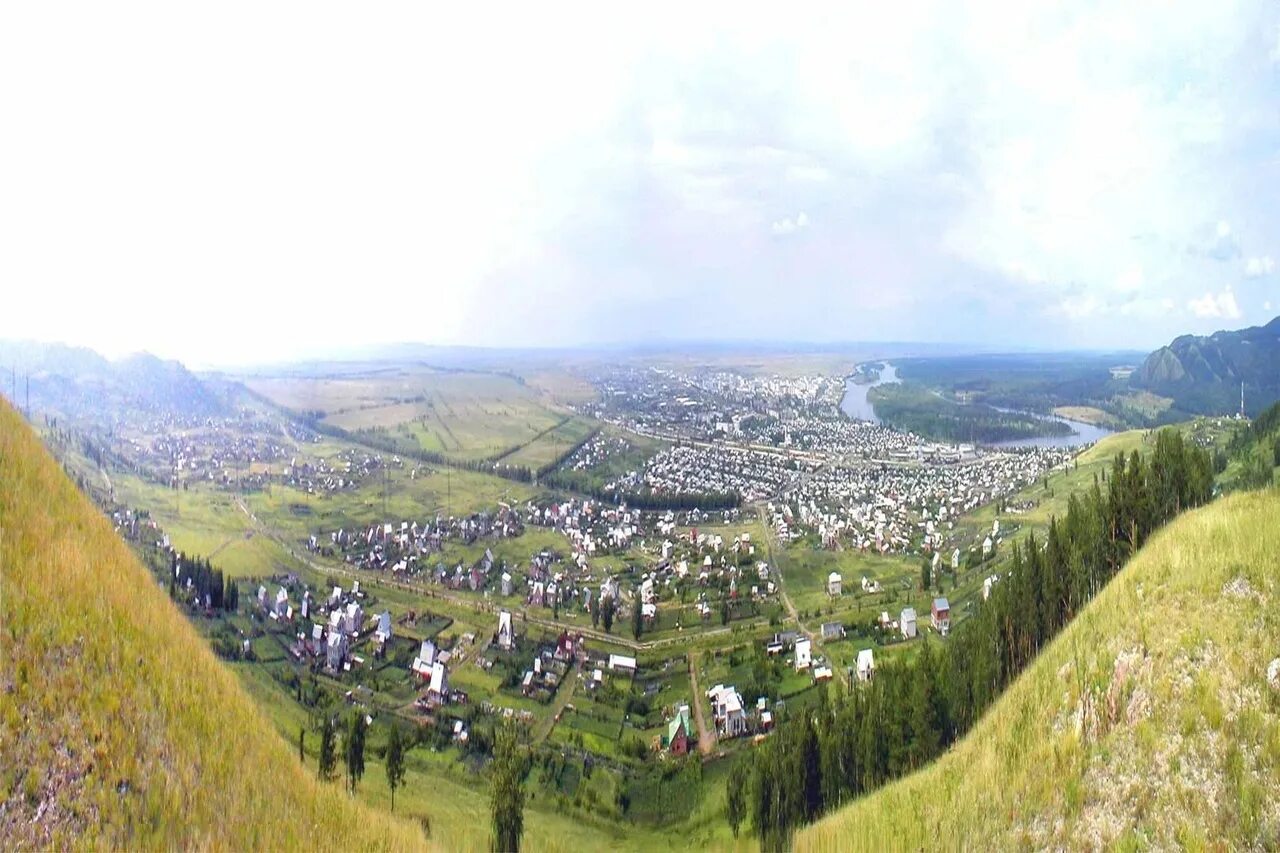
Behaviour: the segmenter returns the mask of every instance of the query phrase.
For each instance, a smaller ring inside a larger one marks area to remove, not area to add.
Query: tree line
[[[618,505],[624,504],[634,509],[654,511],[678,511],[695,510],[711,511],[739,508],[742,503],[741,495],[733,491],[684,493],[657,492],[647,489],[634,491],[600,486],[591,487],[569,473],[556,471],[540,478],[540,482],[550,488],[579,493],[598,501]]]
[[[169,576],[169,592],[171,598],[176,599],[188,589],[187,580],[191,581],[190,588],[196,606],[233,612],[238,608],[239,589],[233,578],[225,577],[222,571],[213,567],[207,558],[197,557],[179,557],[175,554]]]
[[[1241,468],[1237,482],[1240,487],[1252,489],[1271,485],[1274,480],[1274,469],[1280,465],[1280,403],[1276,403],[1263,412],[1246,427],[1237,429],[1228,442],[1226,455],[1240,462]]]
[[[1162,430],[1150,457],[1117,455],[1109,473],[1084,493],[1071,496],[1065,517],[1051,520],[1047,533],[1013,546],[1006,572],[974,615],[955,629],[949,643],[937,649],[925,642],[913,662],[890,662],[878,668],[872,680],[855,688],[820,689],[818,706],[787,720],[747,761],[746,773],[733,773],[728,784],[727,817],[735,836],[748,821],[765,849],[786,849],[796,828],[933,760],[966,732],[1033,658],[1111,579],[1154,530],[1184,510],[1208,502],[1214,489],[1210,453],[1185,441],[1175,430]]]

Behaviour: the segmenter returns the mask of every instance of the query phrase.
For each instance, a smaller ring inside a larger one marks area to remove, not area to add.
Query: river
[[[1093,443],[1110,434],[1110,429],[1053,415],[1052,420],[1064,422],[1072,428],[1073,432],[1069,434],[1007,440],[988,446],[1001,447],[1037,447],[1041,448],[1072,447]],[[867,384],[858,384],[852,377],[846,378],[845,392],[840,404],[840,410],[850,418],[879,424],[880,420],[867,398],[869,389],[878,385],[901,382],[896,367],[889,363],[885,363],[877,380]],[[999,409],[1007,412],[1023,414],[1042,419],[1050,419],[1050,417],[1011,409]]]
[[[845,392],[840,404],[840,410],[853,419],[873,422],[879,425],[880,421],[867,397],[868,391],[878,385],[900,382],[895,365],[885,363],[877,380],[871,383],[859,384],[851,377],[846,378]]]

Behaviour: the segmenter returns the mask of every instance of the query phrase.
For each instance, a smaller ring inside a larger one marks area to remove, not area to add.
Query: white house
[[[430,677],[432,668],[436,660],[436,648],[433,642],[429,639],[422,642],[419,654],[412,663],[411,670],[421,678],[426,679]]]
[[[511,614],[508,610],[501,610],[499,613],[499,620],[497,634],[497,643],[499,648],[503,650],[511,650],[514,646],[514,635]]]
[[[875,667],[873,650],[869,648],[859,651],[856,661],[856,668],[857,676],[860,681],[869,681],[873,676]]]
[[[796,641],[795,646],[795,657],[794,655],[795,669],[799,671],[807,669],[812,665],[811,652],[811,640],[807,638],[801,638]]]
[[[842,595],[842,578],[839,573],[834,571],[829,574],[827,584],[827,594],[834,597]]]
[[[732,687],[717,685],[706,693],[712,702],[713,718],[717,728],[724,737],[735,737],[747,733],[747,719],[741,695]]]
[[[427,692],[429,698],[433,698],[439,701],[443,702],[447,696],[448,692],[448,679],[447,670],[443,663],[436,661],[431,668],[431,677]]]
[[[608,668],[612,671],[618,671],[630,673],[635,673],[637,668],[637,662],[635,657],[615,654],[610,654],[608,661]]]
[[[344,618],[344,627],[347,632],[354,635],[361,631],[363,623],[363,613],[361,607],[354,601],[349,603],[346,609],[346,614]]]
[[[899,623],[901,634],[904,639],[911,639],[917,637],[917,614],[914,608],[908,607],[901,610]]]

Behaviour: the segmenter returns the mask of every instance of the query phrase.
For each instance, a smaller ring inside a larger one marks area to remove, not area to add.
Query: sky
[[[1153,348],[1179,334],[1261,324],[1280,313],[1280,6],[1270,2],[983,3],[641,4],[623,15],[606,4],[374,4],[235,2],[209,3],[8,3],[0,16],[0,336],[66,341],[115,355],[142,350],[204,366],[309,357],[337,348],[400,342],[515,347],[735,340],[960,342],[1012,348]]]

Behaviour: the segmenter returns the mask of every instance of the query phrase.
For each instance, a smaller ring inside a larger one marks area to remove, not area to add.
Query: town
[[[274,684],[308,707],[333,699],[425,724],[462,757],[485,745],[468,734],[484,719],[512,719],[527,727],[532,742],[567,745],[618,764],[620,785],[635,784],[660,756],[732,754],[754,738],[766,737],[833,679],[852,685],[873,678],[878,661],[945,638],[1001,578],[990,565],[1050,481],[1071,469],[1078,450],[939,444],[841,413],[842,376],[785,376],[630,365],[593,370],[582,377],[596,390],[588,402],[548,405],[592,425],[581,440],[561,445],[538,485],[475,470],[473,455],[399,452],[291,409],[231,381],[220,390],[231,403],[225,412],[181,421],[133,413],[104,428],[61,424],[50,433],[117,523],[203,623],[220,655],[267,672]],[[305,378],[281,400],[307,395]],[[995,510],[992,521],[970,522],[974,512]],[[433,386],[430,372],[404,380]]]

